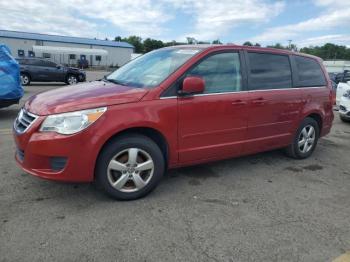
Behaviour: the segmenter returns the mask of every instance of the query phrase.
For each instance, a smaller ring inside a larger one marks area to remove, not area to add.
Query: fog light
[[[52,170],[55,171],[60,171],[64,169],[66,165],[67,162],[67,158],[65,157],[51,157],[50,160],[50,165]]]

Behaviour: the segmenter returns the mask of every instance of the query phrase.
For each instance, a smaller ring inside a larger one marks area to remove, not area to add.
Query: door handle
[[[247,103],[247,102],[240,100],[236,100],[232,102],[232,105],[236,105],[234,106],[239,105],[246,105]]]
[[[262,105],[266,103],[268,101],[266,100],[261,97],[260,98],[253,100],[252,99],[252,103],[258,105]]]

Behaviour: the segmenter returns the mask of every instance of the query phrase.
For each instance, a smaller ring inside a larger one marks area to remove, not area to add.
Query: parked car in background
[[[231,45],[210,46],[190,45],[169,47],[150,52],[131,61],[102,80],[79,85],[75,88],[61,88],[36,95],[27,101],[14,123],[14,137],[17,148],[16,160],[24,170],[36,176],[53,180],[77,182],[89,182],[94,181],[110,195],[118,199],[130,200],[144,196],[154,189],[168,168],[192,165],[280,148],[284,148],[289,156],[298,159],[308,158],[313,152],[319,138],[329,133],[332,125],[334,97],[330,81],[321,60],[316,57],[283,50]],[[22,123],[23,118],[30,119],[29,123]]]
[[[330,81],[331,81],[332,88],[335,93],[337,88],[336,77],[336,73],[328,73]]]
[[[345,122],[350,122],[350,87],[347,91],[346,90],[340,100],[339,107],[339,111],[340,119]]]
[[[349,70],[345,70],[341,73],[339,73],[335,75],[335,81],[337,84],[341,82],[345,82],[350,81],[350,72]]]
[[[22,85],[24,86],[28,85],[32,82],[38,81],[39,82],[64,82],[70,85],[86,81],[86,75],[85,71],[77,68],[69,67],[64,66],[45,59],[33,58],[19,58],[17,60],[20,65],[20,73]]]
[[[340,101],[344,94],[349,90],[350,90],[350,81],[346,82],[341,82],[337,85],[336,98],[336,104],[339,108]]]
[[[19,66],[15,59],[11,56],[11,52],[7,46],[0,44],[0,108],[9,106],[13,104],[17,104],[23,95],[23,91],[20,80],[20,73]]]

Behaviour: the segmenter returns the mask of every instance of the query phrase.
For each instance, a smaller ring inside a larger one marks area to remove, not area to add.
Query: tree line
[[[350,60],[350,49],[345,46],[328,43],[321,46],[314,46],[304,47],[299,49],[296,45],[291,43],[285,46],[280,43],[273,44],[265,47],[289,50],[300,52],[313,55],[320,57],[325,60],[331,60],[335,59],[342,60]],[[198,41],[192,37],[187,37],[187,42],[178,42],[174,40],[169,42],[163,42],[163,41],[150,38],[143,39],[138,36],[131,36],[124,38],[117,36],[113,41],[120,41],[127,42],[131,44],[135,47],[135,53],[146,53],[151,51],[157,49],[164,47],[177,45],[196,44],[222,44],[222,42],[218,39],[211,42]],[[254,43],[247,41],[242,44],[248,46],[254,46],[261,47],[260,43]]]

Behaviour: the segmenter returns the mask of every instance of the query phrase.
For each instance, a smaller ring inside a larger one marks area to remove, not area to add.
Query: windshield
[[[106,78],[107,80],[118,84],[150,88],[157,86],[163,81],[172,73],[193,56],[201,50],[199,49],[160,49],[141,56],[131,61],[115,71]]]

